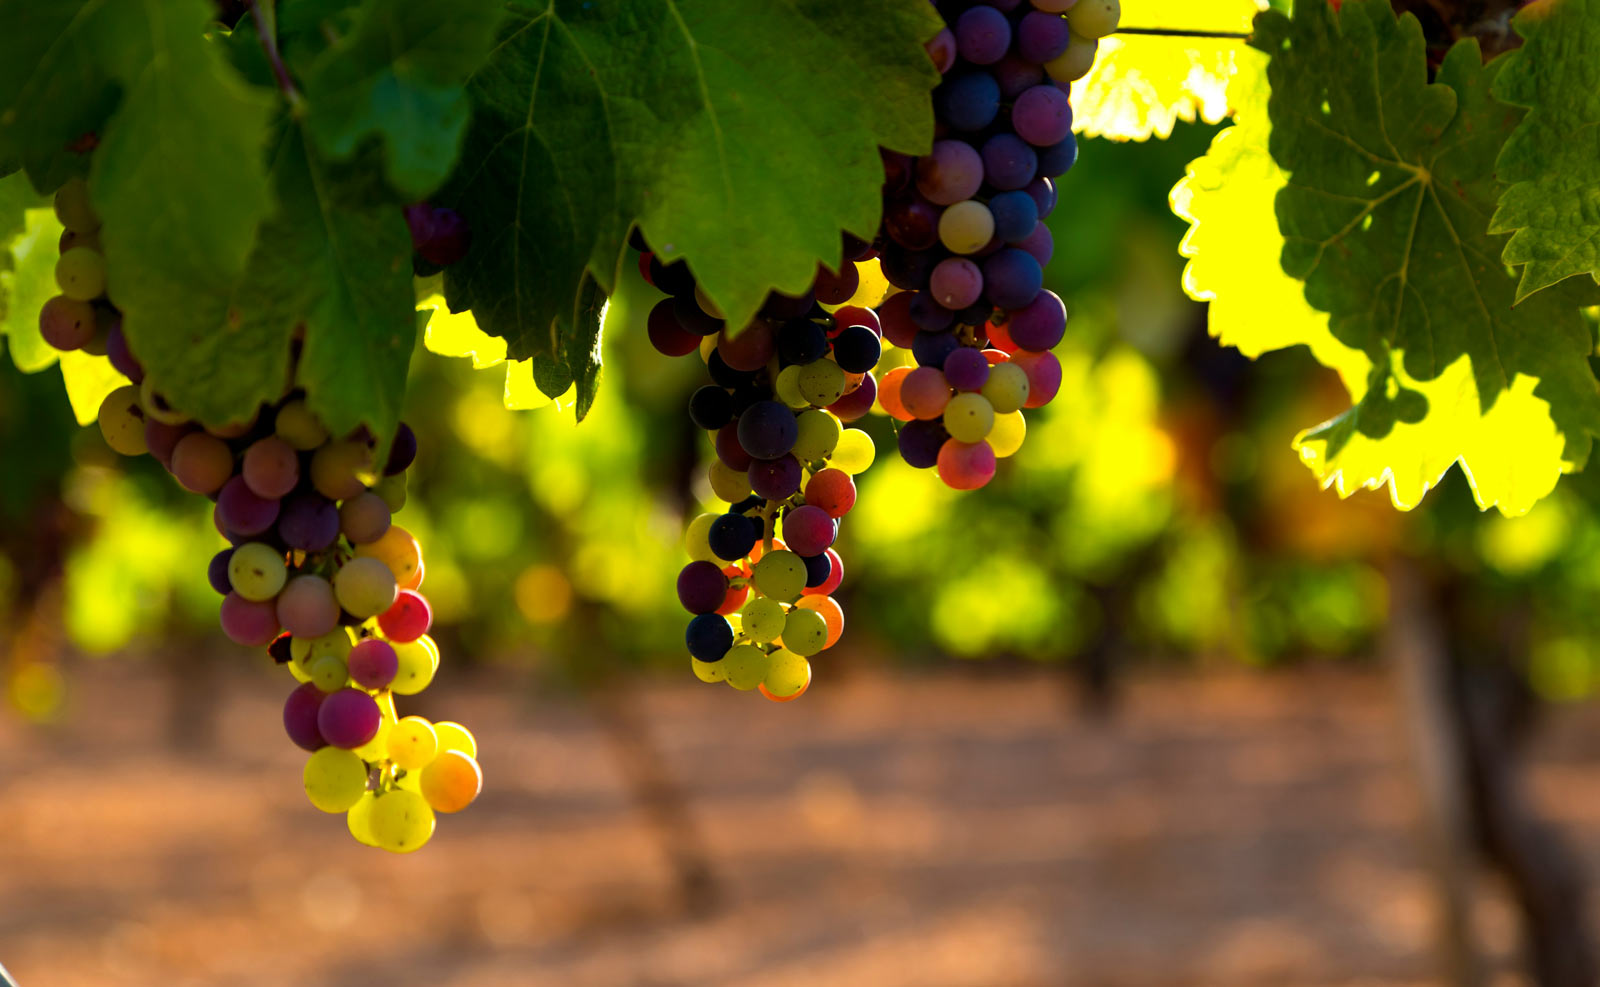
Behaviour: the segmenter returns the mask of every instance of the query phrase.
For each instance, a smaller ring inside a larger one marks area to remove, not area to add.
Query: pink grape
[[[279,634],[279,624],[272,601],[255,602],[247,600],[231,590],[224,599],[220,610],[220,623],[225,634],[235,643],[249,647],[265,647]]]
[[[996,457],[988,442],[981,440],[975,443],[962,443],[952,438],[941,447],[938,457],[937,468],[940,478],[953,489],[970,490],[982,487],[993,477],[996,467]]]
[[[348,666],[351,679],[364,688],[377,690],[386,688],[392,683],[398,671],[398,656],[392,645],[378,638],[368,638],[353,646],[348,657]]]
[[[783,537],[790,550],[802,556],[814,556],[820,554],[832,545],[837,535],[837,525],[830,513],[819,506],[808,504],[791,510],[785,515],[783,523]]]
[[[294,637],[310,639],[323,636],[339,625],[340,609],[330,582],[320,576],[307,574],[291,578],[278,597],[276,611],[278,620]]]

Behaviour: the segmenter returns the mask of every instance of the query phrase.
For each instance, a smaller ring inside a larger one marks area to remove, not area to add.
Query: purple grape
[[[919,332],[913,341],[912,352],[919,366],[940,368],[951,354],[962,347],[960,340],[951,332]]]
[[[725,328],[725,321],[706,313],[692,296],[681,296],[669,300],[671,312],[677,323],[683,330],[694,336],[702,337],[717,334]]]
[[[845,327],[834,340],[833,349],[835,360],[840,367],[848,373],[866,373],[876,365],[882,355],[882,342],[876,333],[869,327],[862,325]]]
[[[218,593],[225,596],[232,592],[231,580],[229,573],[229,566],[234,550],[229,547],[215,554],[208,565],[208,579],[213,589]]]
[[[736,424],[731,422],[718,430],[715,442],[715,451],[719,459],[733,470],[742,471],[748,468],[751,458],[738,442]]]
[[[379,730],[382,714],[375,700],[365,692],[352,688],[342,688],[326,696],[322,701],[316,715],[316,728],[328,745],[345,749],[354,749],[370,742]]]
[[[136,384],[141,383],[144,377],[144,372],[141,364],[132,354],[123,331],[121,317],[117,316],[108,331],[105,344],[107,357],[112,367]]]
[[[1009,313],[1007,328],[1012,341],[1024,350],[1039,351],[1050,350],[1062,340],[1067,319],[1067,314],[1063,301],[1053,292],[1046,290],[1040,292],[1027,306]]]
[[[1010,102],[1027,89],[1039,84],[1045,77],[1042,67],[1014,56],[1008,56],[989,68],[998,84],[1002,100]]]
[[[915,420],[904,423],[898,432],[898,446],[902,459],[909,465],[918,469],[932,468],[937,464],[939,451],[950,437],[940,420]]]
[[[947,206],[973,197],[979,190],[984,179],[984,160],[971,145],[959,140],[941,140],[935,142],[930,153],[917,160],[917,188],[927,200],[935,204]]]
[[[809,504],[791,510],[785,515],[783,523],[783,539],[790,550],[801,556],[813,556],[822,554],[832,545],[837,535],[837,523],[823,508]]]
[[[1000,193],[992,197],[988,205],[994,220],[995,238],[1005,243],[1015,243],[1031,233],[1039,219],[1037,206],[1032,197],[1024,190],[1014,190]]]
[[[289,548],[310,552],[319,552],[331,546],[338,537],[340,526],[338,510],[332,501],[316,493],[306,492],[292,495],[284,501],[278,521],[278,534]]]
[[[978,5],[970,8],[961,14],[954,28],[959,55],[975,65],[987,65],[1000,60],[1010,47],[1012,31],[1009,21],[1003,13],[991,6]]]
[[[1070,132],[1063,140],[1056,144],[1040,150],[1038,154],[1038,174],[1047,179],[1053,178],[1066,173],[1076,162],[1078,150],[1076,138]]]
[[[870,371],[865,374],[858,388],[846,394],[827,408],[844,422],[854,422],[869,413],[875,401],[878,389],[875,376]]]
[[[893,242],[909,250],[926,250],[938,244],[938,224],[942,210],[914,192],[896,199],[886,206],[883,221],[884,230]]]
[[[677,591],[680,602],[687,611],[693,614],[712,614],[723,604],[728,588],[728,578],[717,565],[709,561],[693,561],[683,568],[677,577]]]
[[[1064,17],[1058,14],[1035,10],[1023,15],[1016,28],[1015,48],[1017,55],[1031,63],[1042,64],[1055,58],[1065,51],[1070,41],[1070,30]]]
[[[1008,309],[1020,309],[1031,303],[1042,288],[1042,266],[1028,251],[1008,247],[985,259],[982,267],[985,283],[985,296],[998,307]]]
[[[829,345],[827,332],[818,324],[807,319],[797,319],[786,324],[778,333],[778,352],[782,365],[806,365],[826,356]]]
[[[1054,86],[1041,85],[1029,89],[1017,98],[1012,110],[1011,121],[1017,136],[1037,147],[1048,147],[1059,143],[1071,133],[1073,118],[1069,97]]]
[[[1033,148],[1013,134],[1003,133],[990,137],[983,146],[981,157],[983,164],[983,177],[992,186],[1001,190],[1021,189],[1034,179],[1037,168],[1037,155]]]
[[[391,444],[390,451],[384,470],[386,476],[398,475],[411,466],[417,454],[418,446],[415,434],[409,425],[401,421],[398,426],[395,436]]]
[[[941,332],[950,328],[954,319],[953,313],[939,304],[928,293],[920,291],[913,296],[910,305],[910,316],[913,323],[921,330],[927,332]]]
[[[1049,177],[1039,177],[1024,187],[1023,191],[1027,192],[1034,200],[1038,210],[1039,219],[1043,220],[1052,213],[1057,203],[1057,194],[1054,182]]]
[[[351,679],[358,685],[364,688],[378,690],[386,688],[392,683],[398,672],[398,656],[394,648],[389,642],[375,638],[367,638],[354,646],[348,655],[348,668]]]
[[[976,391],[982,388],[990,373],[990,365],[987,358],[977,349],[963,346],[950,353],[944,362],[942,368],[947,381],[952,388],[958,391]]]
[[[946,79],[934,93],[936,113],[941,121],[958,131],[978,131],[988,126],[999,112],[1001,94],[998,82],[988,72],[976,71]]]
[[[185,425],[172,425],[160,422],[153,418],[147,418],[144,427],[145,440],[150,453],[165,469],[171,470],[173,451],[179,441],[192,431],[192,427]]]
[[[797,297],[774,291],[767,295],[762,308],[762,313],[776,320],[784,321],[809,315],[816,302],[813,292],[807,291]]]
[[[950,257],[940,262],[931,273],[929,280],[929,292],[940,305],[951,310],[963,309],[973,304],[981,296],[983,285],[982,274],[976,263],[964,257]]]
[[[423,243],[415,243],[416,250],[427,261],[440,267],[446,267],[460,260],[469,249],[471,238],[470,229],[464,217],[455,211],[445,207],[432,208],[430,236]]]
[[[754,459],[747,471],[747,477],[754,493],[769,500],[781,500],[793,495],[798,490],[802,477],[802,468],[798,460],[791,454],[786,454],[779,458],[768,460]]]
[[[1034,230],[1026,237],[1016,243],[1017,248],[1025,251],[1033,257],[1042,267],[1048,263],[1053,254],[1053,236],[1048,226],[1042,221],[1035,225]]]
[[[793,411],[779,401],[763,400],[753,404],[740,416],[737,427],[738,443],[756,460],[773,460],[785,455],[792,449],[798,436],[798,426]]]
[[[303,683],[290,693],[283,708],[283,723],[289,738],[298,746],[308,751],[315,751],[328,745],[318,727],[319,712],[327,697],[311,683]]]
[[[216,508],[221,521],[229,531],[248,536],[260,534],[272,527],[279,514],[279,501],[260,497],[249,489],[242,476],[236,475],[223,486],[218,497]]]

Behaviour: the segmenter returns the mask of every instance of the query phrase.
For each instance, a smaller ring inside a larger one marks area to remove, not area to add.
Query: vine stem
[[[1246,40],[1251,37],[1250,32],[1235,32],[1192,29],[1128,27],[1130,28],[1118,28],[1115,34],[1173,37],[1186,37]]]
[[[283,61],[276,42],[275,8],[272,0],[257,0],[251,6],[251,13],[257,30],[259,42],[268,60],[279,87],[283,92],[291,108],[299,108],[301,98]]]

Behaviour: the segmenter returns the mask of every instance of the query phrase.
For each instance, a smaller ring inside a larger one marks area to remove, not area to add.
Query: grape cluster
[[[836,644],[843,630],[843,610],[832,596],[843,580],[842,562],[834,547],[841,519],[856,503],[854,476],[870,466],[876,451],[867,432],[844,426],[869,412],[878,391],[873,371],[882,353],[878,318],[855,297],[862,286],[855,261],[872,256],[867,244],[847,236],[839,273],[820,267],[812,288],[799,298],[772,292],[751,324],[734,336],[682,261],[666,265],[646,251],[640,258],[645,279],[669,294],[648,315],[648,335],[657,349],[670,357],[699,352],[713,381],[693,392],[687,412],[696,426],[707,431],[716,456],[708,468],[711,491],[730,506],[720,514],[701,514],[689,523],[685,541],[691,561],[678,575],[679,602],[692,614],[685,637],[695,675],[706,683],[724,681],[739,690],[757,689],[771,701],[789,701],[806,692],[813,673],[808,659]]]
[[[915,468],[934,468],[946,484],[959,490],[980,488],[993,477],[997,461],[1019,450],[1026,430],[1022,409],[1041,407],[1053,399],[1061,384],[1061,365],[1051,350],[1064,336],[1067,314],[1061,298],[1043,287],[1043,269],[1054,247],[1045,219],[1057,205],[1053,179],[1066,172],[1077,159],[1068,89],[1091,68],[1099,38],[1115,30],[1120,11],[1118,0],[938,0],[935,5],[949,24],[927,47],[944,78],[934,94],[937,127],[932,151],[917,159],[885,151],[884,217],[877,245],[883,274],[896,289],[878,309],[885,339],[910,359],[882,374],[877,401],[882,410],[902,423],[897,440],[902,459]]]
[[[419,590],[425,572],[417,539],[390,519],[406,502],[406,471],[418,452],[414,433],[402,423],[383,463],[376,462],[377,443],[364,429],[344,438],[330,436],[297,391],[234,426],[203,427],[166,402],[127,345],[115,306],[105,296],[105,265],[98,244],[99,223],[80,180],[60,189],[54,203],[65,228],[55,275],[62,293],[43,304],[40,332],[55,348],[103,353],[131,383],[109,393],[99,411],[99,426],[109,446],[124,456],[151,454],[188,491],[213,499],[215,528],[231,544],[211,558],[208,579],[222,597],[221,628],[234,643],[265,648],[298,682],[283,707],[283,723],[291,740],[310,753],[303,775],[307,797],[321,811],[347,813],[349,830],[361,842],[396,852],[412,852],[432,838],[436,812],[457,812],[475,799],[483,784],[473,736],[462,725],[396,714],[394,695],[414,695],[431,683],[440,662],[439,650],[430,637],[431,607]]]

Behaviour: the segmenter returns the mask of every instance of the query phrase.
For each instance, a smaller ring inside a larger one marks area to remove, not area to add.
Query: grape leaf
[[[1491,222],[1491,232],[1513,234],[1502,255],[1508,265],[1524,265],[1516,300],[1575,275],[1587,273],[1600,282],[1600,56],[1600,0],[1537,0],[1518,13],[1513,23],[1526,44],[1508,54],[1492,91],[1498,99],[1530,110],[1500,151],[1497,166],[1501,181],[1509,182]]]
[[[54,276],[55,263],[59,255],[57,244],[63,228],[49,205],[27,209],[22,213],[24,225],[20,233],[10,239],[5,255],[11,268],[0,270],[0,299],[4,304],[4,317],[0,319],[0,330],[6,335],[12,360],[19,370],[32,374],[56,363],[58,351],[48,345],[40,334],[38,316],[42,303],[59,292]],[[11,176],[1,184],[20,178],[20,174]]]
[[[1075,131],[1088,136],[1122,140],[1144,140],[1154,135],[1167,138],[1177,121],[1218,123],[1232,110],[1229,86],[1248,50],[1242,39],[1191,38],[1139,35],[1104,37],[1090,73],[1071,87]],[[1129,26],[1249,32],[1254,13],[1267,7],[1266,0],[1128,0],[1123,5],[1122,23]]]
[[[77,138],[101,126],[118,100],[119,88],[108,72],[106,48],[118,44],[137,49],[145,31],[126,38],[113,33],[135,2],[110,5],[101,0],[0,0],[0,174],[22,166],[38,191],[51,192],[69,177],[87,169],[87,158],[68,149]]]
[[[605,291],[616,283],[628,228],[636,221],[666,259],[686,258],[711,299],[740,327],[754,314],[769,286],[797,293],[809,285],[818,262],[839,264],[841,227],[870,238],[881,212],[879,144],[910,152],[925,150],[933,132],[929,91],[939,78],[920,45],[941,26],[931,7],[920,0],[799,0],[757,4],[623,0],[607,4],[554,0],[538,9],[514,8],[493,55],[468,83],[475,113],[463,149],[463,166],[436,200],[460,210],[473,230],[471,250],[444,275],[451,310],[471,308],[484,331],[506,338],[515,359],[558,350],[558,326],[576,326],[585,269]]]
[[[1277,15],[1262,16],[1261,47],[1275,53],[1271,127],[1262,112],[1269,92],[1245,59],[1231,88],[1239,117],[1173,192],[1173,208],[1194,225],[1184,240],[1186,291],[1211,303],[1212,331],[1249,355],[1304,342],[1319,361],[1338,370],[1357,404],[1350,412],[1295,439],[1303,460],[1342,496],[1387,484],[1397,507],[1414,507],[1454,461],[1461,463],[1480,507],[1521,514],[1552,489],[1560,475],[1581,463],[1594,415],[1593,381],[1585,379],[1586,332],[1571,309],[1511,310],[1511,281],[1491,258],[1497,250],[1484,225],[1494,192],[1491,163],[1495,143],[1511,124],[1484,92],[1496,68],[1481,68],[1473,45],[1453,50],[1433,87],[1423,77],[1420,32],[1379,5],[1347,4],[1342,42],[1327,9],[1313,4],[1292,25]],[[1301,238],[1283,256],[1303,266],[1306,234],[1314,231],[1336,247],[1310,266],[1312,310],[1293,290],[1299,283],[1266,257],[1285,242],[1273,225]],[[1445,364],[1417,358],[1398,342],[1434,336],[1424,317],[1454,319],[1436,330],[1455,349]],[[1482,383],[1477,360],[1483,337],[1498,347],[1511,379],[1505,387]],[[1449,306],[1451,290],[1469,298],[1484,289],[1484,309],[1464,316]],[[1405,154],[1381,144],[1380,118],[1408,142]],[[1276,156],[1295,170],[1294,182],[1265,154],[1270,132]],[[1567,348],[1540,357],[1538,344],[1546,338]],[[1468,284],[1451,280],[1463,264],[1471,264]],[[1423,132],[1416,115],[1432,112],[1431,130]],[[1426,180],[1405,168],[1426,167]]]
[[[464,80],[490,50],[503,12],[500,0],[458,0],[444,5],[433,0],[368,0],[355,15],[354,26],[297,71],[307,103],[306,128],[322,153],[340,160],[351,156],[365,137],[378,134],[386,144],[385,168],[390,184],[408,199],[423,199],[445,180],[456,161],[470,113]]]

